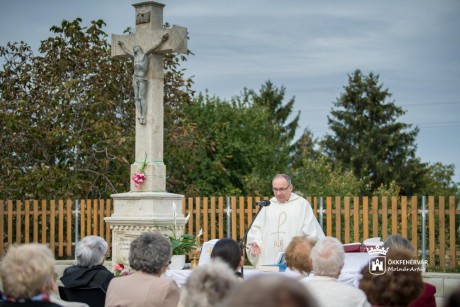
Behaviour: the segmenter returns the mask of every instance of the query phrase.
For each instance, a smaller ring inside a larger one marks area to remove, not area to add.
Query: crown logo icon
[[[389,249],[390,248],[379,247],[381,246],[377,246],[374,248],[370,248],[366,247],[367,251],[369,255],[374,255],[378,254],[382,255],[386,255]]]

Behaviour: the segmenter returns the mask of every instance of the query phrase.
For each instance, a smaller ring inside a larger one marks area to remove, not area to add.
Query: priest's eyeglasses
[[[271,189],[274,190],[272,191],[276,193],[277,192],[283,192],[287,190],[290,186],[289,184],[287,187],[283,188],[275,188]]]

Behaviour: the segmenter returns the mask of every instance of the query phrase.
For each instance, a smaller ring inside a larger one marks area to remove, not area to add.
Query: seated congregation
[[[410,260],[415,259],[413,248],[408,240],[397,235],[388,237],[383,247],[388,248],[387,259],[391,259],[391,269],[380,275],[372,274],[367,265],[362,268],[358,287],[342,282],[338,278],[344,265],[345,255],[342,243],[334,237],[326,237],[319,240],[303,236],[294,237],[285,249],[286,273],[260,272],[256,274],[243,274],[244,259],[240,245],[232,239],[224,238],[217,241],[210,255],[210,261],[191,270],[186,281],[181,287],[172,279],[166,277],[172,254],[171,244],[165,236],[158,232],[145,232],[130,243],[129,262],[132,273],[116,278],[103,264],[107,250],[107,242],[96,236],[84,237],[76,246],[76,264],[67,268],[60,280],[63,284],[58,291],[54,257],[48,246],[36,244],[12,245],[0,263],[0,275],[3,287],[1,306],[164,306],[168,307],[257,306],[436,306],[434,296],[436,288],[423,282],[421,272]],[[82,296],[92,297],[92,301],[81,299],[71,291],[87,291],[97,288],[99,299],[88,292]],[[246,272],[251,272],[255,269],[247,268]],[[452,300],[456,299],[453,293]]]

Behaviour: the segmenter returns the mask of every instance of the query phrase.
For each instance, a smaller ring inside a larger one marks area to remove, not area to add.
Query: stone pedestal
[[[115,264],[121,261],[127,262],[129,255],[129,247],[131,242],[143,232],[150,231],[158,231],[167,235],[171,235],[175,226],[176,235],[180,236],[183,234],[186,221],[182,211],[183,195],[164,192],[129,192],[110,195],[113,199],[114,208],[114,212],[111,217],[106,217],[105,220],[110,226],[112,230],[112,263]]]

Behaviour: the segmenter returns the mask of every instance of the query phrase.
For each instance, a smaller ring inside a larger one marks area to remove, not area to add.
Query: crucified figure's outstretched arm
[[[169,34],[167,33],[163,35],[161,39],[156,45],[149,49],[144,53],[143,54],[142,49],[141,47],[137,45],[133,47],[133,51],[132,52],[126,47],[122,41],[118,41],[118,44],[126,54],[133,58],[137,57],[136,56],[144,58],[146,56],[147,56],[155,51],[165,42],[169,39]]]
[[[167,33],[163,35],[161,40],[153,47],[147,50],[148,51],[144,54],[147,55],[148,55],[152,53],[156,50],[165,42],[169,39],[169,34]]]
[[[131,57],[135,57],[134,56],[133,52],[132,52],[127,48],[126,47],[122,41],[118,41],[118,45],[121,47],[123,51]]]

